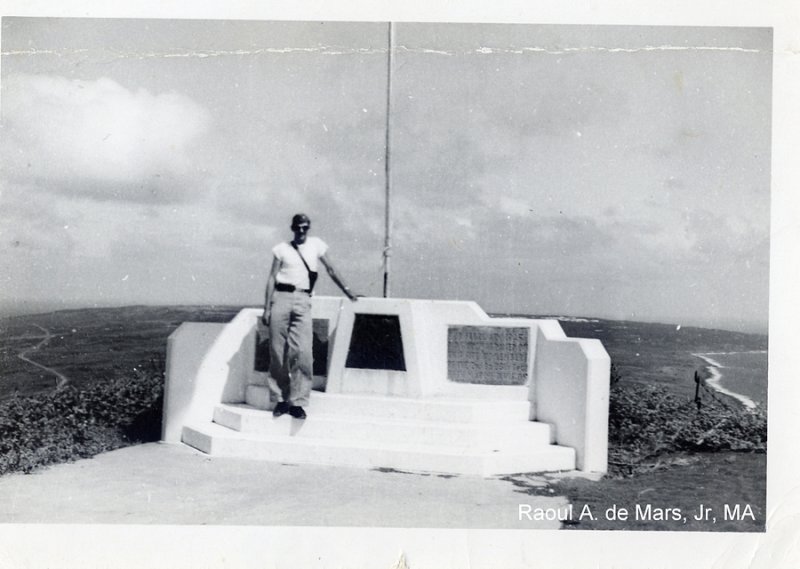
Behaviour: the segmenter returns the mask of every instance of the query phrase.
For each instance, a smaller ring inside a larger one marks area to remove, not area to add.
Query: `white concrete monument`
[[[265,374],[254,370],[256,331],[261,309],[244,309],[228,324],[184,323],[168,339],[163,441],[187,444],[210,454],[289,462],[483,475],[558,470],[606,471],[610,359],[599,340],[567,338],[557,321],[520,318],[491,318],[473,302],[367,298],[354,302],[332,297],[313,298],[315,329],[315,386],[306,420],[272,416]]]

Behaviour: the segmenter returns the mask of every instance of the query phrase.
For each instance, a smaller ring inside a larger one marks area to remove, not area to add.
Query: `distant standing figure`
[[[280,243],[272,249],[273,260],[266,288],[264,311],[262,322],[270,329],[270,361],[268,383],[272,400],[277,401],[272,414],[277,417],[287,413],[298,419],[306,419],[306,413],[303,407],[308,406],[313,376],[312,344],[313,340],[311,298],[320,261],[333,281],[352,302],[357,300],[335,269],[327,252],[328,244],[316,237],[309,237],[310,220],[307,215],[300,213],[293,216],[291,226],[294,236],[293,241]]]

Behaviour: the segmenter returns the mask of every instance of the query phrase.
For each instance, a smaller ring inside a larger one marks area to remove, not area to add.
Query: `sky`
[[[765,332],[768,319],[772,36],[769,29],[400,23],[395,25],[389,122],[392,195],[392,297],[475,300],[488,312],[594,316]],[[388,35],[385,23],[2,18],[0,82],[0,307],[99,306],[137,304],[209,304],[261,305],[274,243],[288,239],[291,215],[302,210],[312,218],[312,232],[330,244],[330,255],[352,289],[369,297],[382,295],[382,272]],[[338,294],[329,279],[322,277],[318,293]]]

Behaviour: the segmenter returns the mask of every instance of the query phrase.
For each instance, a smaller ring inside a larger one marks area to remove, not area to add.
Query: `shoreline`
[[[701,359],[708,364],[706,368],[712,376],[705,380],[708,385],[717,392],[730,397],[738,401],[748,409],[755,409],[759,404],[746,396],[729,390],[720,384],[723,376],[720,369],[726,367],[708,356],[719,355],[725,355],[743,353],[767,353],[766,349],[747,352],[723,352],[693,353],[692,355]]]

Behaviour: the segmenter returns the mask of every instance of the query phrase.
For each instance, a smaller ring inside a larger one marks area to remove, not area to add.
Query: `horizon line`
[[[235,307],[244,308],[258,305],[258,303],[207,302],[181,303],[151,303],[140,302],[109,304],[69,304],[52,301],[6,301],[0,300],[0,318],[5,318],[41,315],[50,313],[74,310],[119,309],[141,307],[153,308],[174,307]],[[769,336],[769,322],[739,321],[741,325],[734,329],[730,327],[720,327],[720,324],[700,324],[695,322],[687,323],[665,321],[657,317],[650,319],[640,317],[636,319],[583,314],[531,313],[525,313],[506,311],[486,311],[488,315],[548,318],[556,319],[563,318],[577,318],[589,320],[601,320],[623,322],[635,322],[647,324],[658,324],[668,326],[700,328],[711,330],[722,330],[735,333],[753,334]]]

